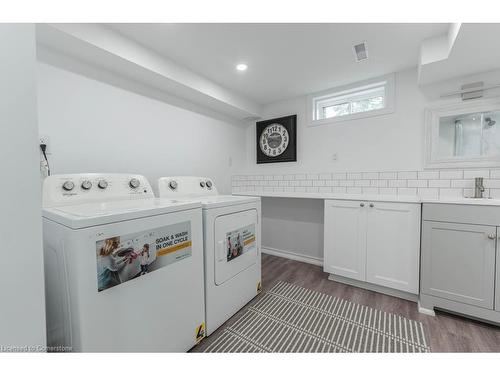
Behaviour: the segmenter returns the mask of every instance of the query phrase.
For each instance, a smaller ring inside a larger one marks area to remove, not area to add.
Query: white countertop
[[[234,193],[233,195],[255,196],[266,197],[289,198],[329,199],[346,200],[357,200],[381,202],[421,203],[461,204],[470,205],[477,205],[500,206],[500,199],[495,199],[483,198],[479,199],[471,198],[442,198],[436,199],[426,198],[422,198],[416,195],[379,195],[357,194],[344,194],[322,193],[280,192],[248,191],[250,192],[242,192]]]

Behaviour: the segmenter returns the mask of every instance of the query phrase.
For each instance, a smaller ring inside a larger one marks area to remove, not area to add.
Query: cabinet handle
[[[360,203],[360,207],[364,207],[366,205],[364,203]]]
[[[372,207],[373,209],[374,205],[373,203],[372,203],[370,203],[370,207]]]
[[[496,237],[496,235],[494,234],[488,234],[488,238],[492,240],[494,240]]]

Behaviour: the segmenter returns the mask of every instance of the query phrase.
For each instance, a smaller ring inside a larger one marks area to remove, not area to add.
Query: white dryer
[[[126,174],[70,174],[51,176],[45,179],[43,190],[43,223],[46,289],[47,333],[49,350],[65,350],[92,352],[186,352],[204,336],[204,293],[202,227],[201,204],[193,202],[176,202],[154,198],[150,184],[143,176]]]
[[[261,204],[260,197],[249,197],[225,195],[219,195],[215,186],[209,178],[200,177],[175,176],[159,178],[159,193],[161,198],[202,201],[203,213],[205,276],[205,298],[207,335],[209,335],[257,295],[261,289]]]

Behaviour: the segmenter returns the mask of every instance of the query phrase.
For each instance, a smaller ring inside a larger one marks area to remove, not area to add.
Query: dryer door
[[[214,227],[215,243],[215,284],[220,285],[256,263],[258,257],[257,238],[258,234],[257,209],[243,211],[220,216],[216,218]]]

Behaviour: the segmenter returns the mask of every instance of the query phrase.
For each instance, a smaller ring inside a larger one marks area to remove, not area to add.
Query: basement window
[[[312,120],[311,125],[319,125],[334,122],[375,116],[394,112],[394,76],[390,75],[384,77],[351,85],[333,89],[310,95],[308,99],[309,103],[310,113]]]

